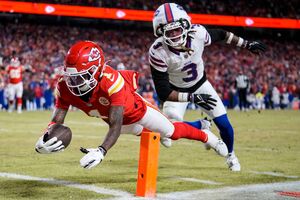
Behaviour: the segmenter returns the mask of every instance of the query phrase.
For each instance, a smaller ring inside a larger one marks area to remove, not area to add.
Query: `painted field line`
[[[174,176],[176,177],[171,177],[171,179],[180,180],[190,182],[194,182],[206,184],[211,185],[221,185],[224,183],[221,183],[209,180],[204,180],[193,178],[182,177],[178,177]]]
[[[51,178],[43,178],[30,176],[17,174],[13,173],[0,172],[0,177],[5,178],[12,179],[25,180],[34,181],[38,181],[50,184],[66,186],[71,188],[75,188],[84,190],[91,191],[96,193],[109,195],[126,197],[130,197],[132,196],[131,194],[120,190],[110,189],[99,187],[94,185],[82,184],[74,182],[62,180],[58,180]]]
[[[225,200],[230,200],[251,199],[285,199],[277,195],[276,191],[300,191],[300,181],[296,181],[292,182],[282,182],[263,184],[257,184],[245,185],[233,187],[226,187],[214,189],[209,189],[197,190],[177,192],[173,192],[169,193],[159,194],[157,199],[164,200],[202,200],[206,199]]]
[[[249,171],[252,173],[257,174],[268,175],[278,177],[292,178],[295,179],[299,178],[298,176],[288,175],[284,175],[283,173],[269,172],[263,172],[253,171]]]

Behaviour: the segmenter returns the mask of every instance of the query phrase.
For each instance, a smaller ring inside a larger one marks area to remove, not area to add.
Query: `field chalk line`
[[[69,187],[74,188],[95,192],[101,194],[105,194],[115,196],[130,197],[133,195],[132,194],[120,190],[110,189],[99,187],[94,185],[82,184],[74,182],[62,180],[58,180],[51,178],[43,178],[30,176],[26,175],[22,175],[13,173],[0,172],[0,177],[12,179],[27,180],[33,181],[37,181],[44,182],[50,184],[61,185]]]

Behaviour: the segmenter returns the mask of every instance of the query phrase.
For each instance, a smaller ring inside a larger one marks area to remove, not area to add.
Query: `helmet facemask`
[[[71,93],[76,96],[82,96],[86,94],[95,88],[97,84],[97,79],[96,81],[95,76],[98,70],[99,66],[93,65],[87,70],[82,71],[73,73],[71,72],[65,72],[64,77],[67,85]]]
[[[189,24],[185,21],[187,20],[179,20],[165,25],[164,27],[163,25],[163,38],[165,43],[170,46],[176,48],[180,47],[185,46],[187,40],[187,36],[189,29]]]

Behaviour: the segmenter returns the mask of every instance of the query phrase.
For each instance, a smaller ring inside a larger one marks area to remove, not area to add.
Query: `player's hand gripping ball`
[[[70,128],[64,125],[60,124],[51,124],[46,130],[43,136],[40,137],[36,144],[35,149],[38,153],[46,154],[63,151],[70,143],[72,138],[72,133]]]

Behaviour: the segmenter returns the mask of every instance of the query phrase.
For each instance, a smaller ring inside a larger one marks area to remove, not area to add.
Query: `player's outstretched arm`
[[[106,153],[116,142],[120,135],[123,122],[123,116],[124,110],[123,106],[113,106],[110,108],[109,117],[109,130],[106,136],[102,145],[97,148],[93,149],[87,149],[83,148],[79,149],[83,152],[87,154],[80,160],[80,164],[83,168],[88,169],[90,169],[94,167],[99,164],[103,160]]]
[[[49,129],[52,125],[56,123],[63,124],[64,122],[64,120],[68,111],[63,109],[58,108],[54,110],[51,121],[48,125],[42,136],[39,138],[35,146],[35,150],[39,153],[44,154],[49,154],[51,153],[63,151],[65,147],[62,145],[62,141],[58,141],[56,137],[54,137],[47,141],[44,138]]]
[[[259,41],[250,41],[246,40],[241,37],[237,36],[231,32],[226,31],[221,29],[207,29],[208,32],[211,38],[211,42],[218,42],[220,41],[230,45],[233,45],[239,47],[244,48],[248,50],[252,53],[256,54],[260,54],[266,51],[267,48],[265,44]]]

